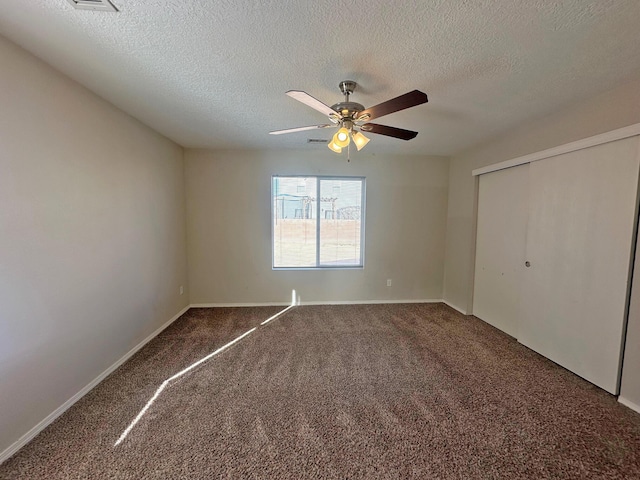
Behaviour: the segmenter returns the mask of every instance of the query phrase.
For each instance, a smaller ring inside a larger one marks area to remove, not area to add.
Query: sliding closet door
[[[473,306],[473,314],[479,318],[512,336],[517,337],[518,330],[519,304],[522,272],[522,266],[525,260],[525,247],[528,210],[528,187],[529,165],[527,164],[479,176],[477,240]]]
[[[529,189],[530,195],[526,258],[530,266],[523,266],[522,315],[518,336],[520,342],[604,389],[616,395],[629,274],[638,180],[638,136],[535,162],[530,165]]]

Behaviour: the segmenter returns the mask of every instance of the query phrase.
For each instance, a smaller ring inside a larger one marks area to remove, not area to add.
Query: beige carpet
[[[297,307],[261,327],[260,323],[281,309],[272,307],[250,308],[192,309],[0,467],[0,479],[147,478],[505,478],[596,478],[619,479],[640,478],[640,415],[617,403],[615,398],[529,350],[483,322],[464,316],[441,304],[408,304],[400,305],[316,306]],[[255,331],[181,376],[168,379],[255,326]],[[155,401],[140,413],[155,395]]]

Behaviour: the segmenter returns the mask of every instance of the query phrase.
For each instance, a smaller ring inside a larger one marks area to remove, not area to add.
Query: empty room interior
[[[315,3],[282,1],[3,0],[0,4],[0,478],[640,478],[640,255],[636,255],[640,198],[640,4],[637,0],[320,1]]]

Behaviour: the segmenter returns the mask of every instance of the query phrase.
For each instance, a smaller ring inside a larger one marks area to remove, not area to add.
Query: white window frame
[[[271,176],[270,199],[271,206],[270,211],[272,262],[272,270],[331,270],[346,269],[350,270],[359,269],[364,269],[365,249],[365,227],[366,177],[358,176],[336,176],[314,175],[296,175],[276,174]],[[312,178],[316,179],[316,214],[316,266],[292,267],[275,267],[274,214],[274,178]],[[356,265],[320,265],[320,213],[321,204],[320,200],[321,180],[357,180],[361,181],[362,187],[361,191],[360,222],[360,263]]]

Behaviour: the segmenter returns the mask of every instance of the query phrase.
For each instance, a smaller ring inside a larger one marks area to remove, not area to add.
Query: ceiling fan
[[[339,87],[344,96],[344,101],[335,104],[330,107],[303,91],[294,90],[286,91],[287,95],[327,115],[330,123],[273,131],[268,133],[275,135],[325,128],[340,128],[327,146],[333,151],[339,153],[350,144],[351,138],[359,151],[370,141],[362,132],[374,133],[401,139],[408,140],[415,138],[419,132],[368,122],[373,119],[428,102],[427,95],[419,90],[415,90],[366,109],[361,104],[349,101],[349,97],[357,87],[356,81],[346,80],[339,83]]]

